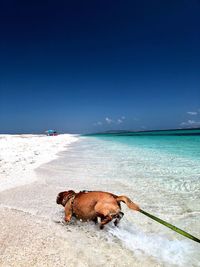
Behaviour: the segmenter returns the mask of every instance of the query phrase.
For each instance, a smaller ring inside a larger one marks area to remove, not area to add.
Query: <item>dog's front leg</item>
[[[66,222],[70,222],[72,215],[72,204],[70,200],[66,203],[65,208],[65,220]]]

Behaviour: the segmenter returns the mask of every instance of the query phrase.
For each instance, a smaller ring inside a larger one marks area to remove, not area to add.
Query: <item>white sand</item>
[[[36,180],[36,176],[34,170],[42,164],[46,163],[56,158],[56,154],[61,151],[66,150],[66,146],[79,139],[77,136],[68,134],[63,134],[56,136],[34,135],[0,135],[0,191],[1,191],[18,186],[30,183]]]

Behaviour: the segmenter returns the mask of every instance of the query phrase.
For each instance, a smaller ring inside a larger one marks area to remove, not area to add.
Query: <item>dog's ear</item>
[[[57,204],[61,204],[61,205],[65,206],[66,200],[66,199],[71,197],[71,196],[75,194],[76,193],[72,190],[68,190],[70,191],[64,191],[59,193],[56,200]]]
[[[68,190],[70,191],[67,191],[67,195],[74,195],[76,193],[72,190]]]
[[[64,197],[67,193],[69,191],[63,191],[65,192],[60,192],[57,196],[56,203],[58,204],[62,204],[62,202],[64,198]]]

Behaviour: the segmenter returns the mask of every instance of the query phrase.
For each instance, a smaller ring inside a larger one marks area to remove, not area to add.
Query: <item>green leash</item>
[[[169,223],[155,216],[148,213],[143,210],[140,209],[139,212],[140,212],[154,220],[162,224],[178,233],[190,239],[192,239],[192,240],[197,242],[200,243],[200,239],[199,239],[184,231]]]

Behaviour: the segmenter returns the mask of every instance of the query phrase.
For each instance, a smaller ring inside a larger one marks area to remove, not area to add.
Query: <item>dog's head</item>
[[[57,204],[61,204],[61,205],[65,206],[67,202],[70,198],[76,194],[73,190],[69,190],[69,191],[60,192],[58,195],[56,200]]]

